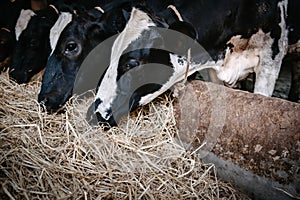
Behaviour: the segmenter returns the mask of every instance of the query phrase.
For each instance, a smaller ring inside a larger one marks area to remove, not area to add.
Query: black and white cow
[[[22,10],[20,15],[15,29],[16,35],[16,43],[13,55],[12,65],[9,74],[12,79],[19,83],[25,83],[29,81],[33,76],[45,68],[47,61],[51,51],[50,42],[49,35],[50,37],[50,30],[55,23],[61,13],[65,16],[65,12],[71,13],[91,7],[96,5],[101,5],[104,3],[97,3],[94,1],[68,1],[64,0],[64,1],[53,2],[53,4],[50,4],[47,8],[33,12],[32,10]]]
[[[190,69],[195,70],[199,66],[209,64],[213,61],[219,77],[223,81],[233,84],[254,70],[256,74],[255,92],[266,95],[271,96],[274,88],[275,82],[279,72],[282,60],[286,53],[288,40],[288,32],[286,24],[288,0],[234,0],[226,1],[211,0],[207,1],[181,2],[176,1],[175,5],[181,14],[184,21],[191,24],[195,28],[197,40],[211,56],[211,60],[204,60]],[[140,89],[135,86],[129,90],[136,80],[130,75],[129,71],[145,71],[144,62],[153,59],[151,48],[157,42],[164,43],[168,38],[157,33],[157,27],[179,27],[172,24],[178,20],[172,11],[168,10],[160,14],[160,19],[140,9],[134,9],[125,28],[116,40],[113,47],[110,64],[99,84],[94,105],[96,114],[99,121],[106,122],[115,126],[119,116],[124,114],[124,110],[132,110],[149,102],[177,82],[183,79],[184,69],[180,68],[181,56],[172,53],[160,54],[161,59],[171,63],[172,71],[162,85],[146,85],[147,89]],[[125,75],[124,81],[120,78]],[[143,72],[135,72],[136,75]],[[159,22],[164,20],[166,23]]]
[[[16,43],[13,55],[12,64],[9,71],[9,76],[14,80],[19,83],[27,83],[33,76],[39,72],[45,67],[50,50],[49,35],[50,30],[58,18],[59,14],[58,9],[53,5],[51,5],[46,8],[35,12],[29,9],[25,10],[22,10],[15,28],[16,39]]]
[[[103,13],[96,9],[89,10],[88,12],[69,15],[61,18],[61,23],[59,23],[50,30],[54,33],[60,33],[55,35],[51,34],[51,41],[52,51],[47,63],[40,92],[38,96],[38,101],[43,103],[48,111],[53,111],[58,109],[69,99],[72,94],[73,87],[77,73],[84,59],[93,48],[109,37],[122,31],[126,23],[126,19],[125,10],[131,8],[130,3],[126,2],[124,3],[112,2],[111,4],[102,7],[107,11]]]
[[[21,9],[25,8],[25,9],[30,7],[30,2],[26,2],[21,0],[12,1],[8,0],[4,0],[0,1],[0,62],[2,62],[12,55],[13,50],[15,42],[15,38],[14,29],[18,18],[21,11]]]
[[[43,80],[41,90],[38,97],[38,101],[43,103],[47,110],[56,110],[62,106],[69,98],[72,94],[74,84],[77,73],[83,61],[89,52],[97,45],[106,39],[122,31],[126,24],[126,22],[129,18],[132,6],[142,3],[145,4],[144,0],[124,0],[122,1],[113,1],[110,3],[106,4],[102,7],[105,11],[102,17],[97,16],[100,19],[91,19],[92,14],[84,15],[86,14],[72,15],[72,19],[58,24],[59,26],[53,27],[53,29],[60,29],[62,33],[59,38],[55,37],[52,37],[53,48],[55,49],[49,58]],[[166,4],[151,0],[148,0],[151,8],[158,12],[165,9]],[[108,66],[102,63],[102,68],[106,68]],[[110,52],[111,45],[106,49]],[[92,12],[96,12],[94,8]]]
[[[68,12],[70,13],[95,7],[105,5],[109,0],[98,1],[96,0],[87,1],[83,0],[48,0],[49,6],[43,9],[33,11],[28,9],[26,10],[22,10],[21,14],[18,19],[15,29],[16,33],[16,43],[13,54],[12,66],[10,68],[10,77],[19,83],[26,83],[36,74],[45,68],[48,57],[51,51],[49,37],[50,30],[58,18],[59,14],[62,12]],[[33,1],[31,5],[33,6],[33,3],[42,4],[43,6],[43,1],[39,2]]]
[[[276,38],[272,38],[272,36],[267,35],[260,30],[249,38],[242,38],[240,35],[232,37],[228,43],[231,47],[227,49],[224,62],[218,73],[220,79],[224,81],[230,85],[234,85],[239,80],[244,78],[251,72],[256,72],[256,83],[254,91],[256,93],[260,93],[271,97],[273,91],[275,82],[278,76],[280,69],[280,64],[282,60],[282,54],[278,54],[274,59],[266,59],[273,53],[268,46],[271,46]],[[287,2],[282,2],[283,7],[281,7],[282,11],[288,14],[282,15],[282,21],[280,25],[282,28],[279,43],[281,47],[284,58],[284,65],[290,65],[292,73],[291,88],[288,97],[289,100],[297,102],[299,100],[300,68],[299,64],[300,54],[300,22],[297,20],[300,16],[297,9],[300,5],[300,2],[296,0],[290,0]],[[241,64],[235,64],[242,60],[245,61]]]

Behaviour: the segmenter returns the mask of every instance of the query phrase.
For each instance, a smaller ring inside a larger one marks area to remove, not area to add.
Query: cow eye
[[[63,52],[67,55],[71,55],[78,52],[78,46],[75,42],[71,41],[72,42],[68,42],[65,48],[65,52]]]
[[[234,47],[234,45],[232,43],[228,43],[227,46],[232,54]]]
[[[127,62],[125,65],[125,66],[127,70],[131,69],[140,65],[139,61],[138,61],[134,59],[131,59],[128,61]]]

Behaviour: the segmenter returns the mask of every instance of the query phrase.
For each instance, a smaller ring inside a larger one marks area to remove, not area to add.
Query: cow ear
[[[129,21],[129,20],[131,13],[129,12],[124,9],[122,9],[122,12],[125,20],[128,21]]]
[[[103,14],[103,12],[102,12],[96,8],[90,10],[88,10],[87,13],[89,16],[93,18],[93,20],[96,20],[101,18]]]
[[[182,33],[190,37],[195,40],[197,40],[197,32],[194,27],[190,23],[182,21],[177,21],[175,22],[169,26],[169,29],[171,29]]]
[[[197,33],[193,26],[187,22],[177,21],[169,26],[169,30],[174,30],[183,34],[176,35],[176,39],[172,37],[167,37],[166,39],[168,48],[169,47],[175,53],[180,55],[184,53],[185,54],[189,48],[193,48],[196,42],[195,42],[197,39]]]

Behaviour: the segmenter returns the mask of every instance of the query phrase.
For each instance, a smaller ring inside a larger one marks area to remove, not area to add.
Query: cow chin
[[[15,81],[19,84],[26,83],[28,83],[34,75],[38,73],[44,68],[45,64],[45,62],[43,62],[44,55],[40,55],[39,57],[35,57],[31,55],[26,55],[28,56],[23,59],[18,59],[19,55],[18,57],[19,54],[15,54],[12,60],[12,66],[9,72],[9,75],[11,79]]]
[[[101,113],[98,111],[97,110],[98,106],[101,104],[101,100],[98,99],[98,100],[94,102],[92,108],[90,108],[87,114],[88,114],[89,119],[94,119],[91,121],[93,125],[103,125],[106,130],[110,128],[110,127],[117,126],[117,120],[115,119],[111,109],[109,109],[105,112],[107,112],[106,114],[110,117],[106,118],[102,117]],[[93,110],[93,112],[90,111]]]
[[[97,104],[95,103],[93,103],[88,109],[87,111],[86,118],[87,121],[90,126],[97,126],[99,125],[103,127],[105,131],[109,130],[112,127],[117,126],[117,124],[113,116],[112,116],[107,120],[104,119],[99,112],[95,112],[95,108]]]
[[[20,72],[12,70],[9,73],[10,78],[19,84],[21,84],[29,82],[29,79],[27,73]]]
[[[96,115],[99,125],[103,125],[104,126],[104,130],[107,130],[112,127],[117,126],[117,124],[113,116],[109,117],[109,119],[107,120],[103,118],[102,117],[100,113],[96,112]]]
[[[40,93],[38,96],[38,101],[41,105],[42,107],[46,109],[46,111],[50,113],[57,112],[61,112],[64,104],[71,97],[71,93],[67,92],[68,93],[61,95],[63,94],[57,93],[52,92],[50,93]]]
[[[22,68],[26,70],[20,70],[21,67],[15,67],[17,68],[12,68],[9,72],[9,76],[11,79],[15,81],[19,84],[28,83],[35,74],[39,72],[40,71],[33,70],[36,68],[32,67],[30,70],[30,67],[24,67]],[[33,66],[35,66],[30,64],[26,66]],[[19,64],[18,66],[20,66]]]

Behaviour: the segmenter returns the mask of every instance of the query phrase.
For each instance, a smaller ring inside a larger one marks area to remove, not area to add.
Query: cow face
[[[57,27],[58,30],[62,31],[61,34],[53,32],[50,36],[51,38],[52,52],[48,60],[42,83],[41,90],[38,96],[38,101],[44,103],[47,110],[51,111],[56,110],[68,99],[71,94],[72,90],[72,82],[69,81],[75,76],[77,69],[78,64],[79,66],[78,60],[82,59],[83,55],[83,47],[86,39],[83,30],[83,23],[79,23],[79,18],[73,18],[71,23],[70,19],[67,19],[66,23],[62,22],[59,26],[63,25],[65,27]]]
[[[51,6],[49,8],[39,11],[36,15],[32,16],[25,29],[18,33],[17,34],[17,40],[13,54],[12,65],[9,73],[10,77],[19,83],[24,83],[29,82],[32,77],[39,72],[45,67],[50,52],[49,33],[51,28],[54,24],[58,17],[58,15],[55,10]]]
[[[116,39],[112,47],[111,58],[109,66],[99,83],[94,104],[95,111],[98,121],[107,123],[112,126],[117,124],[119,117],[149,102],[167,90],[178,81],[183,80],[186,67],[186,60],[181,55],[186,55],[187,51],[186,44],[193,44],[196,33],[192,26],[183,22],[177,22],[170,27],[185,33],[189,34],[194,38],[191,38],[185,35],[188,41],[180,39],[184,36],[176,31],[171,31],[163,21],[156,17],[152,16],[147,12],[133,8],[130,18],[126,26]],[[174,32],[178,33],[175,37],[171,32],[174,34]],[[194,70],[189,70],[190,74]]]
[[[125,21],[122,10],[118,8],[110,10],[111,11],[106,12],[97,19],[90,15],[83,14],[81,15],[73,15],[72,21],[68,23],[68,24],[57,38],[53,38],[51,43],[53,51],[48,61],[42,83],[41,90],[38,96],[38,101],[44,104],[48,111],[54,111],[60,108],[69,98],[72,94],[73,88],[77,73],[84,59],[93,48],[108,37],[118,33],[125,24]]]

